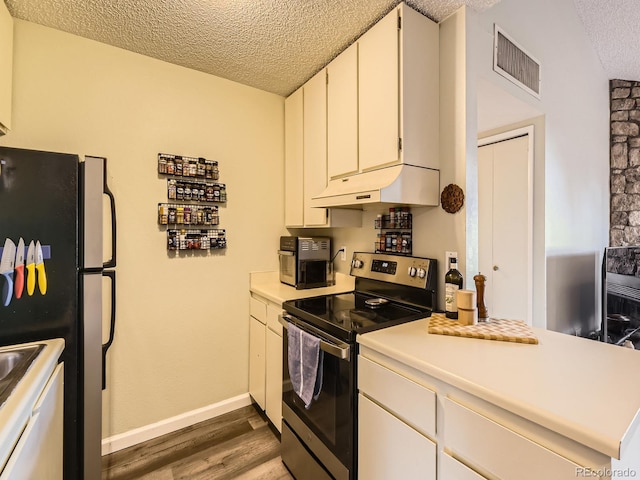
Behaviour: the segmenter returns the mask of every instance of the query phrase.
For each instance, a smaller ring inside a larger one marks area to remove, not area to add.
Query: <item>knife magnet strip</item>
[[[49,245],[42,245],[43,259],[43,260],[47,260],[51,259],[51,246]],[[4,248],[4,247],[0,247],[0,256],[1,258]],[[27,255],[28,246],[25,246],[25,257],[26,259]]]

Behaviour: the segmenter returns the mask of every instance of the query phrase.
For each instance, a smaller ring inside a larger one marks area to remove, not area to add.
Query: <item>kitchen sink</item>
[[[10,348],[0,350],[0,409],[7,400],[16,386],[23,377],[37,356],[45,346],[41,344],[26,347]]]

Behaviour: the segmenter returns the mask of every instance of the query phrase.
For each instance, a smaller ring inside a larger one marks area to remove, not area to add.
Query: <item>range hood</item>
[[[313,207],[351,207],[368,204],[383,203],[399,204],[417,206],[437,206],[439,202],[439,170],[403,164],[356,174],[343,178],[330,181],[326,189],[320,194],[312,197],[310,204]]]

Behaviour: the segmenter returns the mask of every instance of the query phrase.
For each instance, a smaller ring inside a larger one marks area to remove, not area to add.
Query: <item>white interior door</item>
[[[485,302],[490,317],[523,320],[531,325],[532,319],[532,188],[531,180],[532,160],[530,149],[530,134],[499,141],[478,147],[478,206],[479,264],[480,272],[487,277],[485,292]]]

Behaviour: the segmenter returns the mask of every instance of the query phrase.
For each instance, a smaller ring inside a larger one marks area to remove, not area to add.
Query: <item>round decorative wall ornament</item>
[[[443,190],[441,196],[441,203],[442,207],[446,212],[451,213],[455,213],[459,211],[462,207],[464,203],[464,193],[462,189],[457,185],[453,184],[448,184]]]

